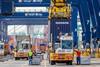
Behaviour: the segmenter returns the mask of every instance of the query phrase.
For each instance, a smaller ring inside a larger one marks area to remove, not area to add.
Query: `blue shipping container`
[[[60,19],[54,18],[56,19],[51,19],[50,22],[50,41],[51,39],[51,33],[52,35],[52,43],[54,44],[60,42],[59,37],[60,37],[60,33],[62,33],[63,36],[65,33],[71,33],[71,25],[70,21],[66,20],[68,19],[62,19],[64,18]],[[54,46],[54,45],[53,44],[53,46]],[[56,45],[55,44],[55,46],[56,46]]]
[[[12,7],[13,3],[12,0],[1,0],[1,14],[4,16],[11,15],[13,10],[13,5]]]

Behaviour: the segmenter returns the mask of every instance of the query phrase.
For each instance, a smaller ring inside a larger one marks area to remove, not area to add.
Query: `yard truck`
[[[48,23],[50,36],[49,39],[50,37],[49,41],[50,39],[49,43],[50,41],[49,50],[50,48],[49,53],[49,62],[52,66],[53,65],[56,63],[63,63],[61,62],[72,65],[73,59],[74,56],[72,55],[74,54],[73,47],[73,37],[71,29],[71,18],[70,20],[71,12],[71,6],[68,4],[67,4],[66,0],[52,0],[51,7],[50,5],[49,12],[49,19]]]
[[[16,41],[17,39],[16,43],[17,41],[15,52],[14,54],[15,60],[24,59],[24,58],[28,59],[28,53],[31,48],[32,44],[31,46],[30,37],[31,36],[16,36]]]

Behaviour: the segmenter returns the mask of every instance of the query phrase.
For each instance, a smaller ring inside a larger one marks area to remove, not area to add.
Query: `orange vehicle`
[[[5,43],[0,41],[0,56],[5,56],[9,54],[10,54],[9,45],[10,44],[5,44]]]
[[[15,52],[14,53],[15,60],[17,60],[21,58],[23,59],[24,58],[28,59],[28,53],[31,47],[30,36],[16,36],[17,43]]]
[[[31,43],[30,45],[29,41],[22,41],[21,43],[17,45],[17,49],[14,56],[15,56],[15,60],[17,60],[21,58],[27,58],[28,60],[28,53],[30,49]]]
[[[4,55],[6,55],[10,54],[9,45],[10,44],[4,44]]]

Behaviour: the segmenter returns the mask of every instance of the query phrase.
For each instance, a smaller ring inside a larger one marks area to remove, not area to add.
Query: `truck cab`
[[[16,49],[15,56],[15,60],[22,58],[23,60],[23,58],[27,58],[28,60],[28,53],[30,49],[31,45],[29,41],[22,41],[21,43],[17,44]]]
[[[56,42],[56,46],[57,45],[55,49],[55,52],[50,53],[50,61],[51,65],[54,65],[56,63],[60,63],[65,62],[63,63],[70,64],[71,65],[73,61],[73,52],[74,54],[73,49],[73,41],[72,36],[62,36],[60,39],[60,43],[57,44]],[[58,46],[58,47],[57,48],[57,46]]]

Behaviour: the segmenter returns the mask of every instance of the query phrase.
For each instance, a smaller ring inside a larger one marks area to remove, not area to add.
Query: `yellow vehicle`
[[[62,62],[68,64],[72,65],[74,55],[73,46],[73,42],[72,44],[73,41],[72,36],[69,36],[65,37],[67,36],[62,36],[61,40],[60,38],[61,42],[54,45],[58,45],[57,49],[55,49],[55,52],[50,52],[50,57],[49,61],[50,59],[50,64],[53,65],[56,63],[57,63],[61,62],[62,64]],[[60,46],[59,47],[59,45],[60,45]]]
[[[54,64],[59,62],[63,63],[62,62],[72,65],[74,54],[73,49],[73,41],[71,33],[70,29],[71,30],[70,20],[71,10],[71,6],[67,4],[66,0],[51,0],[51,5],[49,11],[49,17],[50,21],[49,19],[50,23],[49,21],[48,24],[50,28],[50,41],[51,45],[50,47],[52,48],[49,48],[49,61],[51,65],[55,65]]]
[[[53,17],[58,17],[56,18],[60,17],[70,19],[71,9],[70,5],[67,4],[67,6],[65,0],[53,0],[51,1],[52,3],[51,2],[52,5],[49,9],[49,19],[51,19]]]
[[[17,60],[21,58],[23,59],[24,58],[28,59],[28,53],[30,49],[31,45],[29,41],[22,41],[21,43],[17,44],[16,49],[16,51],[14,55],[16,61]]]

